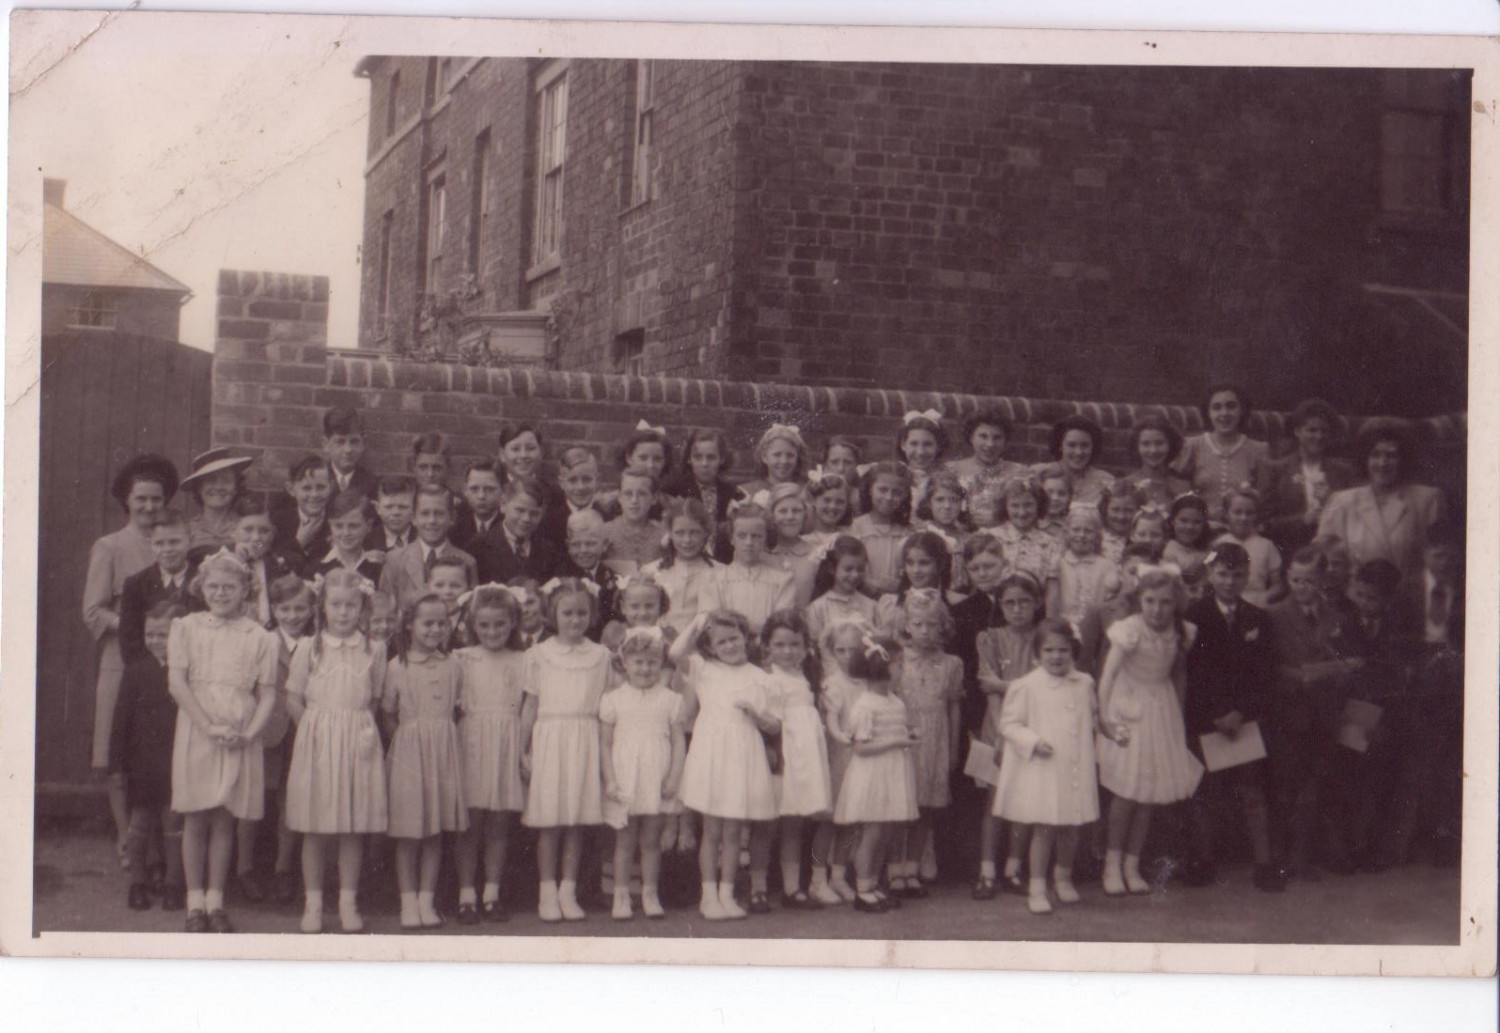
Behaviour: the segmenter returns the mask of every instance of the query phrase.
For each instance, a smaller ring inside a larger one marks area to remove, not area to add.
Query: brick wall
[[[998,394],[1196,403],[1203,383],[1238,379],[1265,403],[1286,406],[1313,392],[1359,411],[1443,411],[1463,404],[1464,349],[1444,349],[1436,322],[1411,333],[1373,305],[1359,287],[1370,280],[1466,290],[1464,235],[1413,237],[1378,223],[1382,78],[1374,70],[1182,69],[777,63],[758,67],[747,85],[748,156],[762,184],[756,261],[745,287],[757,303],[732,340],[731,377],[918,386],[954,390],[982,385]]]
[[[411,441],[420,432],[439,431],[451,439],[456,467],[473,458],[493,458],[502,424],[529,421],[542,429],[550,455],[577,443],[600,455],[606,481],[616,476],[615,449],[640,418],[669,428],[678,445],[694,427],[725,429],[736,452],[736,475],[747,478],[753,474],[750,449],[770,421],[796,422],[815,450],[831,435],[851,435],[863,441],[872,460],[893,455],[895,431],[904,411],[936,408],[955,430],[965,416],[997,404],[1018,426],[1007,455],[1021,461],[1043,461],[1051,422],[1077,411],[1098,420],[1107,432],[1104,465],[1122,470],[1132,465],[1126,451],[1130,427],[1144,408],[1127,404],[985,397],[970,394],[794,385],[666,377],[627,377],[592,373],[483,368],[403,359],[379,352],[330,350],[326,347],[326,278],[222,270],[220,274],[219,331],[213,377],[213,441],[257,456],[251,482],[263,489],[280,489],[290,465],[321,443],[321,416],[331,406],[353,406],[365,413],[369,466],[379,474],[404,471]],[[1442,447],[1429,479],[1448,485],[1461,484],[1465,419],[1460,415],[1429,420],[1429,433]],[[1283,415],[1264,411],[1252,419],[1256,437],[1281,436]],[[1202,428],[1197,409],[1169,407],[1169,417],[1188,433]]]

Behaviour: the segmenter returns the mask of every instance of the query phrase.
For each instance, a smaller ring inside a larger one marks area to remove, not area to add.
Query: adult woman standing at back
[[[109,747],[115,708],[125,667],[118,640],[120,594],[127,578],[153,565],[155,559],[150,542],[151,529],[179,486],[177,470],[164,456],[143,452],[126,463],[117,473],[109,491],[128,516],[126,526],[95,541],[90,553],[82,602],[82,618],[99,646],[91,765],[97,772],[109,769]],[[110,808],[116,828],[119,857],[125,864],[128,821],[123,776],[111,776],[108,786]]]
[[[1209,503],[1211,520],[1216,524],[1224,523],[1222,500],[1226,491],[1254,481],[1255,470],[1270,455],[1267,443],[1249,438],[1245,432],[1251,411],[1249,398],[1242,389],[1232,384],[1222,383],[1210,387],[1200,411],[1208,429],[1204,433],[1190,437],[1184,443],[1173,469],[1191,483],[1193,491]]]

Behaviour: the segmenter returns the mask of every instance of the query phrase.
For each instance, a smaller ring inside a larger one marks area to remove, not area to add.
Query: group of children
[[[155,562],[119,600],[124,674],[110,761],[125,777],[131,814],[129,906],[186,907],[188,931],[231,931],[223,896],[232,865],[248,898],[293,899],[299,835],[305,933],[322,931],[327,854],[336,855],[340,928],[361,931],[358,889],[366,849],[392,839],[402,929],[435,928],[445,836],[453,838],[458,924],[505,920],[509,847],[518,825],[534,833],[539,918],[550,922],[582,919],[585,873],[612,870],[612,917],[640,914],[660,919],[663,849],[697,849],[700,915],[713,922],[770,911],[773,851],[785,909],[845,905],[878,914],[925,895],[938,870],[974,881],[974,898],[1018,892],[1036,914],[1080,899],[1073,870],[1097,869],[1106,896],[1149,892],[1148,840],[1155,812],[1171,804],[1180,841],[1169,849],[1190,885],[1211,883],[1234,800],[1261,890],[1283,890],[1289,875],[1399,863],[1420,819],[1409,772],[1452,748],[1453,672],[1441,677],[1402,616],[1403,575],[1383,559],[1350,569],[1337,541],[1321,540],[1283,558],[1259,532],[1258,493],[1234,484],[1212,501],[1190,491],[1154,499],[1149,480],[1094,483],[1061,464],[1029,469],[1000,459],[1011,424],[997,413],[970,420],[971,459],[945,466],[946,433],[938,413],[908,413],[895,439],[901,459],[864,464],[856,441],[832,438],[815,469],[799,429],[776,423],[758,441],[759,479],[734,487],[723,435],[693,431],[678,465],[668,432],[642,423],[621,447],[618,491],[603,492],[596,455],[571,447],[551,483],[541,475],[542,437],[527,425],[502,433],[498,459],[470,463],[455,493],[441,436],[418,437],[406,475],[377,478],[364,471],[359,414],[334,410],[325,421],[325,452],[294,465],[280,501],[242,490],[243,460],[215,452],[195,462],[198,493],[229,478],[233,502],[191,522],[168,507],[149,532]],[[274,886],[256,876],[255,842],[270,799],[277,818]],[[1426,582],[1455,584],[1458,536],[1432,536]]]

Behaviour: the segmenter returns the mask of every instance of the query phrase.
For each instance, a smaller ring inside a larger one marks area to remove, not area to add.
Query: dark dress
[[[167,808],[171,801],[171,767],[178,706],[169,694],[167,671],[150,653],[127,665],[114,717],[110,750],[111,769],[126,775],[127,804],[129,808]]]

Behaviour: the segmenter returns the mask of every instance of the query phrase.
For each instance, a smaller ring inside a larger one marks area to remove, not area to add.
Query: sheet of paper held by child
[[[1495,494],[1495,410],[1467,398],[1496,384],[1495,318],[1497,266],[1493,46],[1468,39],[703,26],[27,11],[13,19],[4,692],[0,692],[0,948],[11,954],[623,962],[1458,975],[1494,972],[1497,592]]]

